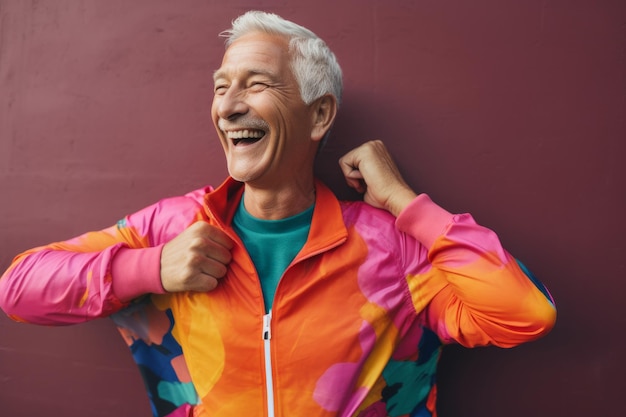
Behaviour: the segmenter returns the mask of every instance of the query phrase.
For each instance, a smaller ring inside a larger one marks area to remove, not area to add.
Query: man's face
[[[317,144],[310,139],[313,119],[312,110],[302,101],[298,85],[291,69],[287,41],[282,37],[260,33],[253,33],[242,37],[231,44],[226,51],[221,66],[214,75],[215,94],[212,106],[212,117],[225,153],[230,175],[237,180],[266,187],[275,187],[309,173]]]

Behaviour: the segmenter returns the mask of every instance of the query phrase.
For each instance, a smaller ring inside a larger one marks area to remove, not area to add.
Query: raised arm
[[[383,143],[377,140],[363,144],[340,159],[340,163],[348,184],[364,194],[365,202],[388,211],[397,217],[396,226],[428,250],[428,265],[417,265],[409,252],[401,254],[406,265],[406,278],[410,288],[416,310],[425,312],[427,325],[435,331],[445,343],[457,342],[467,346],[487,345],[491,344],[507,347],[538,338],[553,327],[556,316],[553,301],[544,286],[538,281],[504,249],[495,233],[489,229],[477,224],[469,214],[453,215],[433,202],[426,194],[416,195],[404,181]]]

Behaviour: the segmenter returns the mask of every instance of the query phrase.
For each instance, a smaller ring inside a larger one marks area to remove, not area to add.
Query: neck
[[[313,178],[311,180],[288,185],[288,186],[270,188],[270,189],[259,187],[249,183],[245,184],[244,204],[248,212],[253,216],[257,218],[269,220],[274,220],[286,218],[300,213],[310,207],[315,202],[315,184]]]

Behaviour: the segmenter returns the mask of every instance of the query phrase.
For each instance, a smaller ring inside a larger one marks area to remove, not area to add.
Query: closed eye
[[[251,82],[249,89],[255,92],[263,91],[264,90],[270,87],[268,84],[261,82],[253,82],[252,84]]]
[[[217,95],[224,95],[226,92],[228,88],[228,86],[223,84],[219,84],[214,86],[214,94]]]

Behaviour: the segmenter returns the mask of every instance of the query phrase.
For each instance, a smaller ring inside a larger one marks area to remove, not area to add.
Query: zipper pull
[[[262,333],[263,340],[270,340],[271,338],[271,325],[270,327],[271,321],[271,310],[270,312],[264,315],[263,318],[263,335]]]

